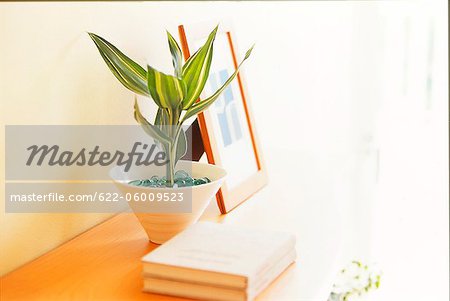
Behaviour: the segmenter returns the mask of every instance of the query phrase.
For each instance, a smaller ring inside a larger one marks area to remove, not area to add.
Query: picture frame
[[[235,79],[214,104],[197,117],[205,152],[209,163],[221,166],[227,170],[228,175],[223,185],[216,195],[217,203],[221,213],[225,214],[232,210],[262,188],[267,184],[267,172],[264,164],[247,93],[246,86],[240,71]],[[236,49],[230,24],[220,24],[216,37],[214,48],[215,59],[212,63],[209,77],[200,99],[208,96],[209,88],[217,90],[236,69],[239,61],[236,55]],[[215,25],[198,24],[194,25],[179,25],[178,29],[183,55],[186,60],[205,42],[209,32]]]

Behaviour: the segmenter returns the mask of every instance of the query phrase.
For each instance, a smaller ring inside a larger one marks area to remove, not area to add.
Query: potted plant
[[[156,195],[163,193],[188,193],[192,199],[192,211],[188,213],[145,213],[137,199],[127,200],[147,233],[150,240],[156,243],[162,243],[198,220],[211,199],[219,189],[226,174],[222,168],[212,165],[180,160],[185,154],[187,149],[186,137],[183,128],[185,121],[208,108],[216,100],[236,76],[242,64],[250,55],[253,47],[248,50],[243,60],[235,71],[216,92],[201,101],[197,101],[207,81],[213,56],[213,48],[218,26],[209,35],[204,45],[183,63],[183,58],[179,45],[168,31],[167,35],[174,69],[174,75],[165,74],[148,65],[145,69],[103,38],[93,33],[89,33],[105,62],[113,74],[126,88],[135,93],[152,99],[158,108],[152,125],[141,113],[136,97],[134,104],[134,117],[146,133],[154,139],[166,155],[167,163],[164,171],[152,169],[150,175],[148,169],[138,167],[126,172],[118,166],[112,169],[110,174],[122,191],[136,195],[141,192],[150,192]],[[192,175],[186,174],[187,169],[192,169]]]

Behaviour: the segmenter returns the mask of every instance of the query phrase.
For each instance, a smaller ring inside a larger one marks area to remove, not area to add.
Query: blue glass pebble
[[[196,179],[192,178],[187,172],[182,170],[178,170],[174,176],[174,188],[179,187],[188,187],[210,183],[211,181],[208,177],[204,177]],[[138,180],[134,180],[129,182],[130,185],[148,187],[170,187],[170,186],[165,176],[161,177],[155,175],[148,179]]]

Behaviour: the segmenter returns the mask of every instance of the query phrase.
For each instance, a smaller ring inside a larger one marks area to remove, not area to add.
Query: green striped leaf
[[[218,27],[216,27],[210,34],[204,45],[193,55],[189,58],[183,67],[182,72],[182,78],[187,87],[187,93],[183,102],[183,109],[187,110],[193,105],[200,95],[206,83],[209,74],[213,53],[213,46]]]
[[[152,97],[156,103],[160,108],[166,108],[175,109],[179,108],[186,93],[186,86],[184,82],[180,79],[176,77],[169,75],[163,73],[158,71],[150,66],[147,66],[147,82],[149,91]]]
[[[160,108],[158,108],[154,123],[154,125],[158,125],[161,130],[161,128],[169,123],[169,118],[166,109]]]
[[[180,48],[178,44],[171,34],[167,31],[168,41],[170,50],[172,57],[172,61],[175,72],[175,76],[179,78],[181,78],[182,74],[182,53]]]
[[[235,71],[225,82],[214,94],[207,98],[199,102],[194,104],[191,108],[188,109],[184,117],[183,116],[183,121],[203,111],[209,107],[212,103],[214,103],[221,94],[228,86],[236,76],[238,73],[240,68],[244,62],[246,60],[247,60],[251,53],[254,47],[253,45],[246,53],[245,57],[244,58]]]
[[[124,54],[113,45],[103,38],[93,33],[88,33],[91,38],[94,42],[102,57],[113,74],[126,88],[138,94],[148,96],[149,95],[147,87],[147,72],[138,64]]]
[[[180,135],[178,138],[176,151],[175,158],[175,165],[187,152],[187,140],[186,135],[182,127],[180,130]]]
[[[141,126],[146,133],[157,141],[161,143],[166,145],[170,145],[171,141],[169,137],[168,137],[156,126],[151,125],[143,115],[141,114],[138,103],[136,98],[135,97],[134,112],[134,117],[135,119]]]
[[[156,115],[154,125],[158,128],[169,138],[168,132],[176,126],[169,124],[169,118],[167,109],[159,108]],[[175,154],[175,165],[187,152],[187,140],[185,132],[180,124],[180,131],[177,143]],[[163,145],[159,145],[161,149],[165,149]]]
[[[167,109],[162,108],[158,108],[156,116],[154,121],[154,125],[160,129],[164,134],[168,135],[167,128],[168,123],[169,125],[169,118],[168,114]],[[161,148],[159,149],[164,149],[162,145],[159,142],[158,145]]]

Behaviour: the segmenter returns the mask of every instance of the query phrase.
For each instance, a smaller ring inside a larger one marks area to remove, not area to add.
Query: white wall
[[[393,4],[382,9],[380,13],[387,20],[386,27],[390,29],[386,34],[385,63],[386,75],[383,80],[382,109],[377,119],[377,134],[380,151],[379,179],[376,188],[372,213],[373,218],[371,247],[372,255],[382,265],[384,273],[384,288],[376,298],[391,299],[394,295],[397,299],[412,300],[449,300],[448,284],[449,280],[448,262],[449,246],[448,217],[449,211],[448,178],[448,98],[448,21],[446,15],[448,11],[444,2],[441,6],[430,3],[421,6],[416,3],[408,5]]]
[[[312,194],[322,194],[327,190],[340,205],[347,245],[346,259],[360,258],[377,261],[386,266],[386,279],[395,279],[406,265],[395,266],[395,259],[414,247],[413,241],[402,249],[392,229],[408,230],[423,207],[430,210],[421,224],[414,231],[435,234],[434,247],[445,252],[445,232],[437,229],[447,222],[448,194],[445,190],[448,162],[444,155],[447,150],[446,116],[448,96],[445,92],[447,32],[444,28],[446,1],[420,3],[404,1],[398,3],[353,1],[266,2],[140,3],[0,3],[0,91],[2,124],[117,124],[132,123],[132,95],[121,87],[106,67],[85,32],[92,31],[105,37],[142,64],[149,63],[168,72],[171,64],[163,30],[175,28],[178,24],[209,20],[232,20],[236,33],[236,43],[241,52],[256,41],[256,48],[244,71],[260,138],[273,183],[296,185]],[[52,248],[106,217],[82,215],[71,216],[2,214],[2,272],[8,271]],[[433,96],[412,88],[400,98],[407,77],[411,88],[423,84],[422,76],[431,65],[434,80]],[[434,21],[434,60],[429,64],[427,48],[416,52],[417,45],[426,47],[429,32],[422,30]],[[404,281],[391,281],[384,291],[385,299],[392,300],[405,292]],[[395,198],[400,189],[411,189],[409,195],[417,206],[413,214],[401,210],[411,202]],[[396,164],[405,154],[415,163],[414,178],[408,177],[410,164]],[[416,262],[435,255],[430,249],[421,254],[412,253]],[[444,281],[446,276],[441,268],[429,268],[426,273],[438,273]],[[419,195],[413,192],[424,180],[428,186]],[[412,288],[418,286],[423,277],[409,280]],[[404,212],[406,221],[395,218],[398,212]],[[299,202],[309,202],[299,194]],[[5,164],[2,148],[1,167]],[[425,202],[427,191],[433,194]],[[385,212],[393,215],[385,221]],[[430,282],[423,291],[434,286]],[[441,298],[445,292],[441,290],[437,293]],[[434,159],[429,166],[427,158]],[[44,235],[44,229],[53,229]],[[389,252],[395,246],[397,253]]]

